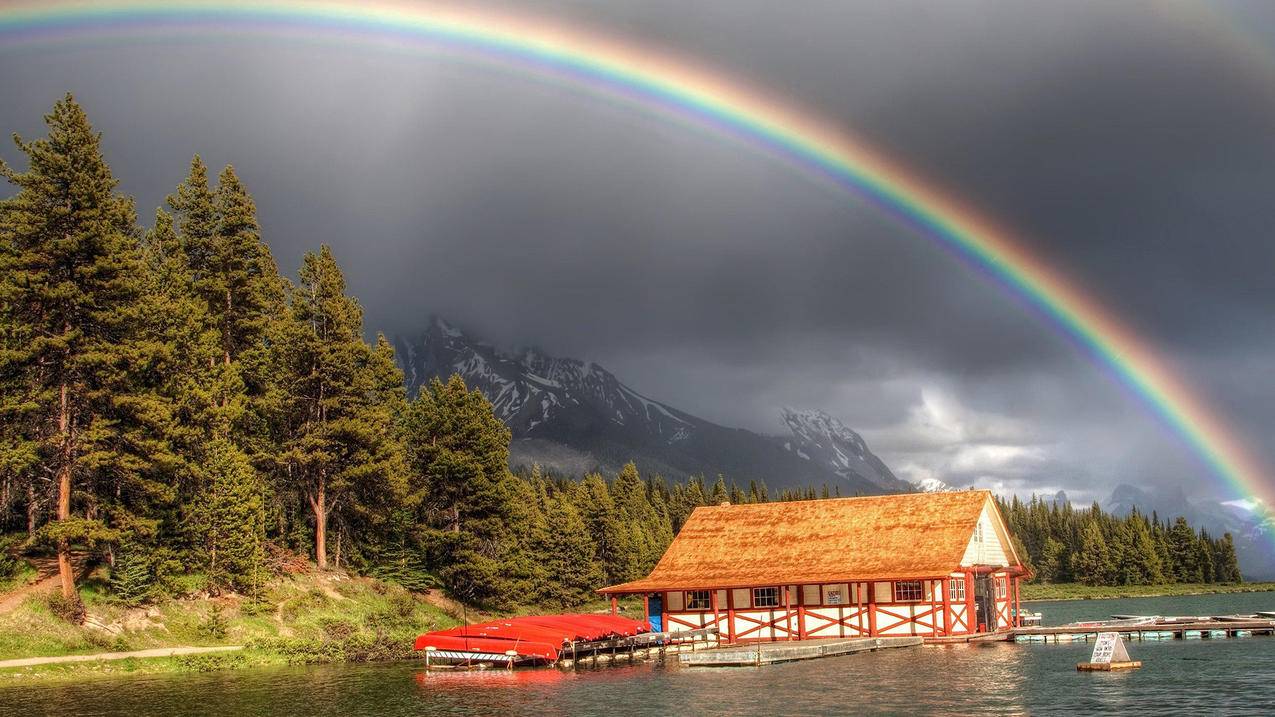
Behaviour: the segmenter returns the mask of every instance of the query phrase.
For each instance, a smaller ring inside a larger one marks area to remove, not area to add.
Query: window
[[[974,542],[982,544],[983,540],[983,526],[981,522],[976,524],[976,528],[974,534]]]
[[[779,589],[776,587],[766,587],[762,588],[753,588],[753,607],[774,607],[779,606],[780,602],[779,597]]]
[[[995,598],[1002,599],[1006,597],[1007,589],[1007,578],[995,578]]]
[[[894,599],[896,602],[909,601],[918,601],[923,599],[923,591],[921,581],[896,581],[894,584]]]
[[[966,598],[966,588],[964,578],[951,578],[949,581],[949,598],[951,601],[964,602]]]
[[[710,609],[710,591],[688,591],[686,595],[685,609],[690,610],[706,610]]]

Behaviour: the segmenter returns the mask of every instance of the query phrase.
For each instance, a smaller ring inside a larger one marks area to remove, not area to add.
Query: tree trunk
[[[27,529],[29,538],[34,538],[36,527],[39,509],[39,505],[36,494],[34,478],[27,484]]]
[[[319,472],[316,496],[311,502],[315,515],[316,526],[315,535],[315,542],[316,562],[319,569],[324,571],[327,567],[326,550],[326,525],[327,517],[324,472],[321,468]]]
[[[72,445],[70,430],[68,387],[64,382],[60,388],[59,432],[61,437],[61,452],[58,470],[58,498],[57,517],[58,521],[67,520],[70,516],[72,465]],[[62,596],[70,599],[75,593],[74,577],[71,564],[69,541],[64,537],[58,540],[57,547],[59,572]]]

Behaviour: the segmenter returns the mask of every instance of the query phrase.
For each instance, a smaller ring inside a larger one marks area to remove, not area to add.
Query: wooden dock
[[[1177,622],[1115,627],[1061,626],[1015,628],[1003,634],[999,639],[1020,642],[1085,642],[1094,640],[1099,632],[1117,632],[1124,640],[1214,639],[1263,635],[1275,635],[1275,620],[1259,619],[1241,621],[1200,619],[1192,622]]]
[[[867,651],[918,646],[924,643],[923,637],[891,637],[844,639],[819,639],[785,642],[759,642],[749,645],[734,645],[679,655],[680,662],[686,666],[754,666],[845,655]]]
[[[633,663],[639,660],[649,660],[670,653],[691,652],[716,648],[719,644],[717,628],[705,628],[696,630],[669,632],[643,633],[638,635],[591,642],[574,643],[563,651],[565,656],[555,663],[558,668],[571,669],[585,667],[594,667],[622,662]]]

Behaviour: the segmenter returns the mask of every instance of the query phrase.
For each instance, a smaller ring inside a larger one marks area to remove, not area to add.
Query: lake
[[[415,663],[278,668],[201,674],[92,679],[80,684],[0,686],[0,715],[260,715],[316,717],[360,713],[386,715],[477,715],[508,714],[651,715],[686,714],[781,715],[847,713],[900,714],[1081,714],[1099,712],[1246,714],[1275,714],[1275,638],[1255,637],[1220,640],[1131,642],[1130,654],[1145,663],[1141,670],[1121,673],[1077,673],[1075,663],[1086,660],[1093,645],[988,643],[894,650],[757,668],[683,669],[654,663],[572,672],[550,669],[472,673],[425,672]],[[1275,609],[1275,592],[1228,595],[1032,603],[1030,607],[1044,611],[1046,624],[1105,617],[1112,613],[1161,614],[1216,614]]]

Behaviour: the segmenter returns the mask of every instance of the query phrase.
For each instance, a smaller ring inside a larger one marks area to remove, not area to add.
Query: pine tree
[[[1232,535],[1227,531],[1219,541],[1215,554],[1217,561],[1217,566],[1215,570],[1218,582],[1235,583],[1242,583],[1242,576],[1239,568]]]
[[[1073,558],[1073,570],[1078,581],[1088,585],[1104,585],[1110,579],[1112,564],[1106,541],[1096,520],[1087,520],[1082,531],[1081,549]]]
[[[263,486],[257,473],[237,446],[225,439],[214,439],[207,449],[205,471],[207,486],[195,510],[194,517],[202,539],[209,581],[216,589],[223,586],[255,594],[263,581],[265,513],[263,499]]]
[[[546,515],[547,529],[540,553],[545,561],[546,581],[540,597],[547,603],[563,608],[569,608],[586,602],[593,596],[593,591],[601,586],[605,577],[599,563],[595,560],[593,540],[581,515],[570,501],[557,497],[549,498]]]
[[[125,542],[116,553],[114,563],[111,567],[109,582],[111,592],[114,597],[125,605],[136,606],[148,600],[151,596],[155,581],[154,569],[145,547]]]
[[[518,599],[519,583],[534,579],[534,567],[528,553],[527,531],[534,531],[534,517],[523,503],[533,502],[508,470],[509,430],[495,416],[490,403],[478,390],[470,391],[458,375],[444,383],[436,379],[422,389],[407,410],[405,425],[408,446],[407,459],[413,494],[423,498],[418,509],[424,522],[437,531],[440,576],[452,591],[467,599],[496,604]]]
[[[1203,575],[1197,561],[1198,553],[1196,549],[1196,535],[1184,517],[1179,516],[1175,521],[1167,536],[1172,560],[1174,577],[1178,582],[1189,583],[1197,583],[1202,582]]]
[[[365,517],[401,492],[402,454],[391,405],[386,401],[384,355],[373,351],[362,341],[362,311],[355,300],[346,295],[344,277],[326,245],[319,252],[306,254],[300,273],[300,285],[293,295],[291,328],[285,349],[288,435],[280,459],[289,478],[284,490],[302,495],[311,512],[314,531],[314,555],[320,569],[328,568],[328,522],[334,510],[361,510]]]
[[[145,346],[135,343],[139,300],[140,253],[132,201],[116,192],[117,182],[101,155],[100,136],[93,131],[82,108],[68,94],[46,117],[48,138],[16,143],[29,162],[27,171],[21,173],[0,162],[0,172],[19,191],[0,205],[0,302],[6,312],[5,326],[27,326],[31,340],[6,352],[5,367],[17,375],[24,405],[34,406],[40,469],[55,477],[57,488],[57,523],[47,532],[57,546],[62,593],[68,599],[75,591],[69,556],[72,542],[91,539],[112,539],[99,515],[96,498],[141,475],[154,444],[138,426],[157,418],[152,402],[140,395],[135,403],[131,384],[148,359]],[[74,495],[82,496],[84,518],[71,518]]]
[[[1041,551],[1041,557],[1036,560],[1036,576],[1039,582],[1048,583],[1059,582],[1063,572],[1063,565],[1065,557],[1065,545],[1051,536],[1047,536],[1044,541],[1044,545]]]

